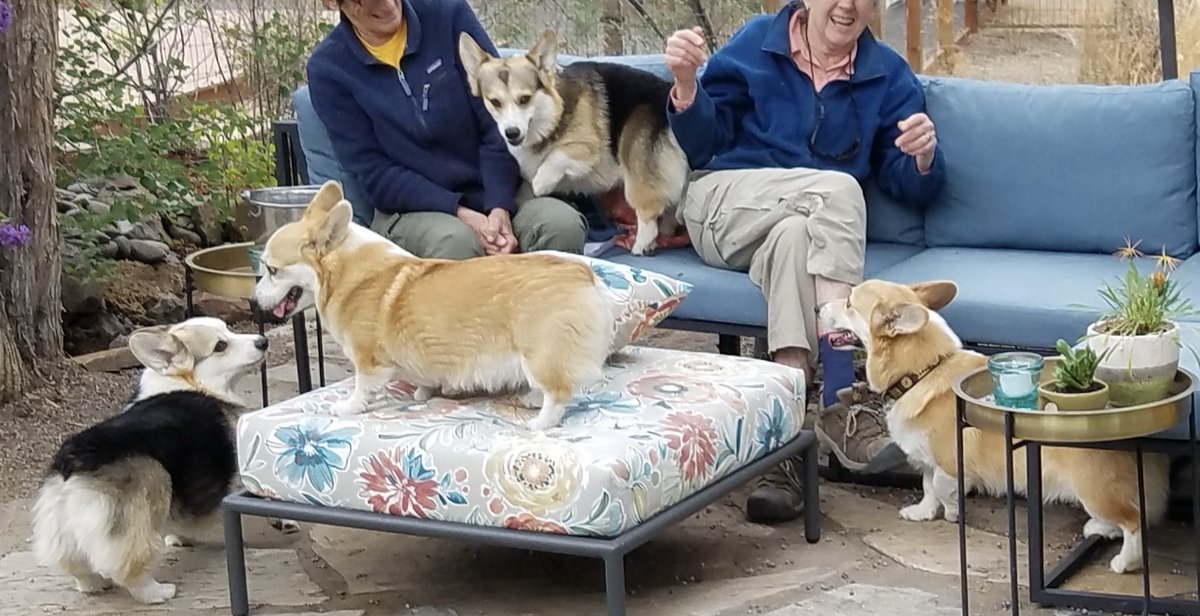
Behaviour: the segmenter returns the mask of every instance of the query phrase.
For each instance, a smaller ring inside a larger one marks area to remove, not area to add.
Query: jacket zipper
[[[412,91],[402,68],[397,68],[397,72],[399,80],[406,95],[409,98],[417,112],[417,118],[423,128],[427,128],[427,126],[422,107],[427,111],[428,91],[428,84],[425,85],[423,93],[424,101],[423,105],[418,106]]]

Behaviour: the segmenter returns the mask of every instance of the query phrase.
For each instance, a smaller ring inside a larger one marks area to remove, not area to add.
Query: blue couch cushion
[[[760,327],[766,327],[766,302],[759,287],[752,282],[746,273],[711,267],[704,264],[691,247],[661,250],[651,257],[637,257],[620,248],[613,248],[602,254],[602,258],[656,272],[694,284],[693,290],[687,299],[672,313],[671,318]],[[919,252],[920,248],[908,245],[868,242],[865,269],[868,277]]]
[[[923,246],[925,237],[925,224],[923,212],[917,207],[906,205],[889,197],[879,188],[874,176],[866,181],[863,188],[867,206],[866,233],[868,241]]]
[[[1192,90],[1180,80],[1139,86],[1029,85],[939,77],[926,79],[928,109],[946,154],[947,180],[943,191],[925,213],[925,241],[928,246],[988,247],[1087,253],[1110,253],[1121,246],[1125,237],[1142,240],[1144,249],[1156,251],[1164,245],[1170,254],[1184,258],[1196,250],[1198,234],[1196,192],[1196,116]]]
[[[1099,293],[1104,283],[1115,283],[1126,270],[1127,263],[1109,255],[970,248],[929,248],[914,256],[877,272],[880,278],[905,283],[942,279],[952,280],[960,287],[957,298],[941,311],[950,325],[966,343],[985,343],[1051,349],[1058,337],[1074,342],[1084,335],[1087,327],[1107,307]],[[1146,258],[1141,266],[1148,272],[1153,264]]]
[[[296,115],[302,150],[308,170],[309,184],[322,184],[330,180],[341,182],[344,198],[351,203],[354,221],[364,226],[369,226],[373,218],[375,210],[361,185],[338,161],[325,126],[317,115],[312,105],[307,84],[297,89],[293,94],[292,100]]]
[[[1197,177],[1199,182],[1200,180],[1200,67],[1190,72],[1189,81],[1193,93],[1196,116],[1195,120],[1196,124],[1196,143]],[[1197,193],[1196,198],[1200,203],[1200,193]]]

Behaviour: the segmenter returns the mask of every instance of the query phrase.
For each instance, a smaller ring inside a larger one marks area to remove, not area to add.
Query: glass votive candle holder
[[[993,396],[997,405],[1010,408],[1025,409],[1038,409],[1038,388],[1044,363],[1043,357],[1035,353],[1023,352],[1004,352],[989,357],[988,366],[993,382]]]

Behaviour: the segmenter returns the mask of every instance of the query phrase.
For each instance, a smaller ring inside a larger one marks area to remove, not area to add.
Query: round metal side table
[[[1197,576],[1197,601],[1152,597],[1145,508],[1143,453],[1184,452],[1199,461],[1200,446],[1196,441],[1195,408],[1192,396],[1196,382],[1195,376],[1182,368],[1177,373],[1167,398],[1157,403],[1092,411],[1043,411],[1001,407],[992,402],[992,377],[986,366],[963,376],[953,387],[957,399],[956,464],[962,614],[969,615],[963,441],[964,430],[971,428],[1004,436],[1005,445],[1011,614],[1019,614],[1019,594],[1013,452],[1023,447],[1026,453],[1028,526],[1029,530],[1030,601],[1039,605],[1144,614],[1159,613],[1200,615],[1200,533],[1196,533]],[[1044,564],[1041,449],[1045,446],[1135,451],[1142,534],[1142,596],[1066,590],[1059,587],[1082,565],[1084,560],[1104,539],[1097,537],[1087,538],[1047,574]],[[1189,443],[1147,438],[1176,426],[1186,418],[1189,422]],[[1200,520],[1200,487],[1195,462],[1192,467],[1193,524]],[[1040,381],[1051,380],[1058,357],[1046,357]]]

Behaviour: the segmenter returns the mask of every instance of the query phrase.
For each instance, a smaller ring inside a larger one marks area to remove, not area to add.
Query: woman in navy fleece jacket
[[[306,66],[312,106],[327,130],[340,163],[362,183],[377,213],[371,227],[420,257],[459,258],[545,249],[582,253],[586,232],[584,217],[570,205],[554,198],[519,198],[532,195],[521,185],[518,168],[481,101],[471,95],[456,52],[459,33],[466,31],[490,53],[497,51],[466,0],[323,0],[328,8],[341,10],[341,21],[315,49]]]

